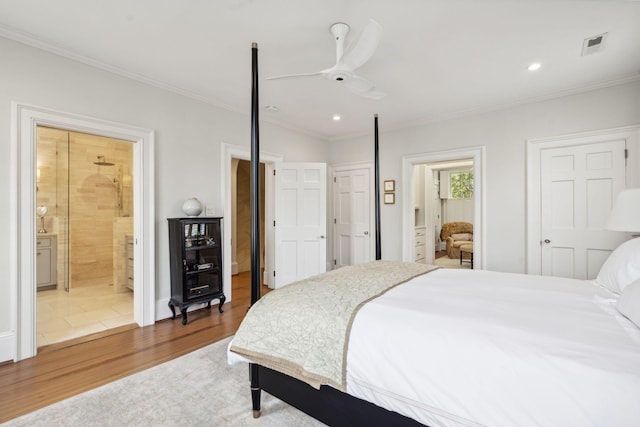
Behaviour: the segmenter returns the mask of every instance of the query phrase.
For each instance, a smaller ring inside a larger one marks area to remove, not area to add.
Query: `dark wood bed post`
[[[260,231],[260,182],[259,169],[260,163],[259,138],[258,74],[258,52],[257,43],[253,42],[252,47],[252,94],[251,117],[251,160],[250,171],[251,223],[250,227],[251,243],[251,305],[257,302],[261,295],[261,288]],[[253,413],[254,418],[260,417],[260,408],[261,390],[259,380],[259,365],[250,363],[250,376]]]
[[[257,419],[260,415],[261,397],[261,389],[328,425],[392,425],[400,427],[417,427],[422,425],[414,420],[379,407],[369,402],[353,397],[330,386],[323,386],[318,390],[303,382],[276,371],[251,363],[249,363],[253,417]],[[259,148],[257,43],[252,43],[252,94],[251,151],[251,305],[260,299],[261,279],[260,256],[259,203]],[[377,113],[375,119],[375,153],[376,259],[380,259],[379,175]]]
[[[375,242],[376,260],[381,260],[381,244],[380,221],[380,188],[379,165],[379,147],[378,124],[378,116],[376,113],[374,116],[374,179],[375,217],[375,229],[376,233]]]

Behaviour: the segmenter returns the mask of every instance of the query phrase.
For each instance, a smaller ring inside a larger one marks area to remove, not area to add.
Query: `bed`
[[[439,269],[415,277],[390,289],[362,306],[354,317],[345,358],[347,394],[431,426],[520,426],[531,425],[554,426],[580,425],[637,426],[640,416],[640,328],[617,310],[617,294],[592,281],[481,271]],[[293,335],[279,327],[277,320],[291,310],[278,304],[278,290],[265,295],[262,305],[269,306],[275,327],[268,336],[285,350]],[[304,281],[290,286],[313,301],[314,286]],[[231,362],[253,359],[242,350],[228,353]],[[319,384],[302,376],[288,373],[313,391]],[[326,307],[316,308],[331,316],[329,301]],[[312,278],[315,283],[322,283],[324,276]],[[328,387],[338,390],[340,385],[331,383]],[[308,333],[314,333],[314,328],[307,326]],[[311,340],[323,340],[321,334]]]
[[[640,239],[632,239],[615,250],[604,264],[596,281],[588,281],[477,270],[446,270],[418,264],[378,260],[333,271],[275,290],[259,300],[259,291],[228,349],[229,363],[249,362],[254,416],[259,416],[261,389],[266,391],[329,425],[531,426],[638,426],[640,414]],[[257,108],[254,125],[257,151]],[[258,50],[254,44],[254,62]]]

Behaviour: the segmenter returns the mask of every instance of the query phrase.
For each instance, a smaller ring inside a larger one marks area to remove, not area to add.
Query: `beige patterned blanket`
[[[436,269],[435,266],[404,262],[384,261],[376,261],[334,270],[291,284],[267,294],[251,307],[233,339],[231,350],[261,365],[281,372],[305,382],[317,388],[324,384],[328,384],[342,391],[346,391],[346,357],[351,325],[359,308],[369,301],[381,295],[390,289],[412,278]]]

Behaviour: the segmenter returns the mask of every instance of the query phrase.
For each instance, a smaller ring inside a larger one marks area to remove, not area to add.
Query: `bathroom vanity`
[[[37,234],[36,251],[36,266],[37,290],[55,289],[57,285],[57,234]]]

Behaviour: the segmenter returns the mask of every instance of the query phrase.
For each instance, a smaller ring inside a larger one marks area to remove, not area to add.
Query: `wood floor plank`
[[[162,320],[151,326],[143,327],[127,326],[60,344],[55,344],[39,349],[36,357],[14,363],[0,364],[0,423],[4,422],[53,403],[157,365],[178,357],[234,334],[247,311],[250,301],[248,281],[249,274],[234,275],[233,301],[224,305],[224,313],[219,313],[216,305],[209,310],[204,309],[189,313],[189,323],[183,326],[180,320]],[[262,293],[270,291],[263,286]]]

